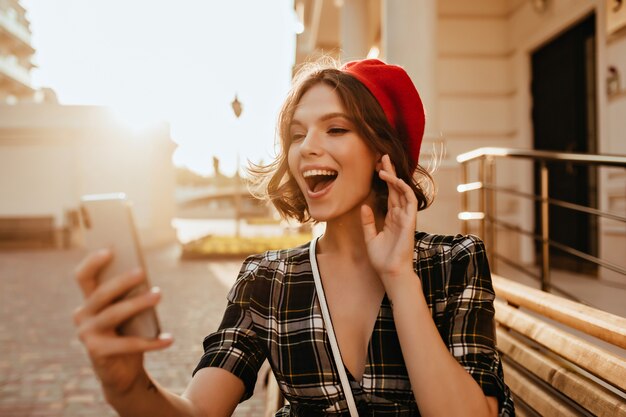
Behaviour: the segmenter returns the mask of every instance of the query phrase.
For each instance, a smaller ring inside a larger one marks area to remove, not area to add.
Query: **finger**
[[[92,318],[90,325],[95,328],[103,330],[108,330],[116,328],[123,323],[143,311],[155,306],[161,300],[161,292],[158,287],[154,287],[150,290],[143,294],[117,302],[107,307],[96,316]]]
[[[99,273],[111,260],[113,256],[111,251],[108,249],[105,249],[89,254],[77,267],[74,274],[80,288],[84,296],[87,297],[94,291],[97,286],[97,277]]]
[[[388,154],[385,154],[382,159],[383,165],[387,171],[391,172],[394,176],[398,176],[397,175],[395,168],[395,167],[391,161],[391,160]]]
[[[364,235],[365,241],[366,243],[370,241],[376,237],[377,233],[374,214],[370,206],[364,204],[361,207],[361,217]]]
[[[108,349],[108,355],[112,355],[126,353],[135,353],[158,350],[169,347],[173,343],[173,339],[171,335],[167,333],[161,333],[158,338],[153,339],[149,339],[131,336],[118,338],[113,339],[111,343],[104,349]]]
[[[387,182],[390,193],[392,189],[396,195],[399,202],[398,207],[402,208],[405,213],[412,215],[417,211],[417,199],[411,187],[401,179],[396,177],[390,177],[388,173],[384,172],[380,177]]]
[[[391,161],[390,157],[387,153],[383,158],[383,167],[384,165],[386,171],[390,174],[392,178],[398,178],[397,173],[395,167]],[[397,194],[395,199],[397,204],[396,205],[396,206],[401,204],[400,194]]]
[[[400,196],[398,189],[393,186],[393,184],[396,178],[393,174],[386,170],[382,169],[379,172],[379,176],[382,180],[386,182],[388,187],[388,210],[394,207],[397,207],[401,205]]]
[[[396,193],[397,198],[399,199],[403,197],[410,200],[410,195],[415,196],[410,186],[402,179],[392,175],[386,171],[381,171],[380,177],[388,184],[388,186],[393,188]]]
[[[84,311],[84,306],[80,306],[74,310],[72,315],[74,326],[79,326],[85,316]]]
[[[396,171],[394,166],[390,159],[389,155],[385,154],[381,159],[383,170],[390,175],[391,178],[397,178]],[[391,203],[389,208],[399,206],[401,202],[398,194],[393,192],[389,188],[389,196],[388,198],[390,203]]]
[[[395,185],[399,192],[401,203],[402,201],[402,207],[406,207],[409,203],[408,197],[406,193],[406,187],[410,188],[403,180],[398,178],[394,185]]]
[[[412,188],[405,182],[401,179],[398,178],[395,184],[398,188],[401,193],[404,204],[405,211],[410,214],[413,214],[417,212],[417,198]]]
[[[387,202],[387,212],[391,212],[393,208],[401,206],[401,202],[399,196],[398,190],[393,186],[394,178],[386,171],[381,170],[379,173],[379,177],[387,184],[388,193]]]
[[[172,344],[174,340],[171,334],[167,333],[161,333],[158,338],[145,338],[134,336],[127,336],[101,337],[93,338],[86,342],[85,345],[89,353],[92,358],[97,358],[123,354],[128,354],[145,352],[163,349],[168,347]]]
[[[115,277],[105,282],[93,291],[91,295],[88,299],[83,310],[83,314],[95,314],[130,291],[130,290],[138,285],[145,279],[145,275],[141,269],[136,269]]]
[[[418,203],[414,191],[405,181],[400,178],[395,177],[393,178],[388,178],[387,182],[390,189],[396,189],[398,192],[399,198],[401,202],[401,206],[402,216],[406,218],[411,218],[413,219],[411,223],[413,228],[416,229]]]
[[[403,180],[399,178],[398,178],[396,182],[396,186],[398,187],[400,191],[410,204],[411,201],[412,202],[417,202],[417,198],[412,188]]]

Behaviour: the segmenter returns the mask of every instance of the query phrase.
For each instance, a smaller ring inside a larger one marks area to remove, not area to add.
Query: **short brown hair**
[[[332,87],[339,97],[357,132],[372,150],[382,155],[388,154],[395,167],[397,176],[410,185],[418,201],[418,210],[423,210],[431,204],[434,198],[433,178],[427,170],[411,161],[406,140],[400,137],[387,119],[381,106],[367,88],[353,76],[340,70],[336,61],[326,61],[306,64],[299,70],[294,78],[292,87],[279,113],[277,131],[280,146],[279,153],[274,161],[266,165],[251,164],[249,171],[253,176],[253,182],[257,185],[255,195],[271,202],[283,218],[293,218],[303,222],[311,220],[305,198],[289,169],[287,156],[290,145],[290,128],[295,110],[303,95],[314,86],[321,83]],[[372,186],[376,195],[376,210],[386,214],[388,191],[386,183],[374,172]]]

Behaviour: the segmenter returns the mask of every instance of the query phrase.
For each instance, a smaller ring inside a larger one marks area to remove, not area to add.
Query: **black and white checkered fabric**
[[[220,328],[205,338],[203,355],[194,373],[204,367],[221,367],[241,378],[247,389],[242,401],[252,396],[258,370],[264,360],[268,359],[284,396],[290,404],[278,412],[275,416],[347,416],[348,412],[316,295],[307,244],[293,249],[274,251],[248,257],[242,266],[238,279],[228,295],[228,303]],[[501,416],[513,416],[514,410],[511,394],[504,382],[501,361],[495,346],[493,290],[483,241],[474,236],[445,236],[417,232],[415,236],[414,268],[421,281],[426,300],[443,341],[457,360],[478,383],[486,395],[498,397]],[[419,416],[397,335],[389,301],[384,297],[370,341],[365,371],[359,383],[348,373],[360,416]]]

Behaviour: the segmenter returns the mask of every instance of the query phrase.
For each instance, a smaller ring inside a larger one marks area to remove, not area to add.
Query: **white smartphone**
[[[112,194],[100,194],[86,195],[81,198],[80,211],[86,246],[88,250],[93,251],[105,248],[111,249],[114,256],[112,260],[98,276],[98,285],[113,277],[137,268],[142,268],[146,277],[142,283],[123,296],[131,297],[149,290],[151,286],[149,282],[143,255],[134,222],[131,203],[123,192]],[[140,313],[122,324],[117,330],[119,334],[155,338],[160,334],[160,328],[155,308],[151,308]]]

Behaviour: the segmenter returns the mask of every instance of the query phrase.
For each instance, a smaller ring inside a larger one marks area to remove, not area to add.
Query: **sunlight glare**
[[[297,34],[301,34],[303,33],[305,28],[303,23],[299,21],[297,21],[295,27],[295,33]]]
[[[238,0],[223,2],[183,0],[174,7],[168,2],[145,0],[95,0],[87,2],[71,0],[22,0],[28,7],[33,29],[33,41],[37,50],[38,68],[32,72],[37,86],[49,86],[55,89],[62,105],[100,105],[115,109],[114,114],[119,123],[139,135],[161,122],[169,123],[171,140],[179,146],[173,157],[174,164],[186,166],[201,174],[213,173],[213,157],[219,158],[223,175],[232,175],[237,169],[237,153],[241,163],[273,158],[275,123],[278,111],[289,88],[295,56],[295,31],[302,29],[292,0],[261,2],[254,0]],[[245,110],[239,119],[235,117],[231,105],[236,92]]]
[[[301,34],[303,33],[305,29],[304,23],[304,3],[298,3],[294,11],[295,31],[296,34]]]
[[[117,105],[110,107],[115,119],[119,124],[127,128],[135,135],[139,135],[155,128],[165,122],[164,117],[160,116],[160,112],[156,111],[147,104],[141,105]]]
[[[379,57],[380,53],[380,51],[378,47],[373,45],[367,55],[367,58],[370,59],[375,59]]]

